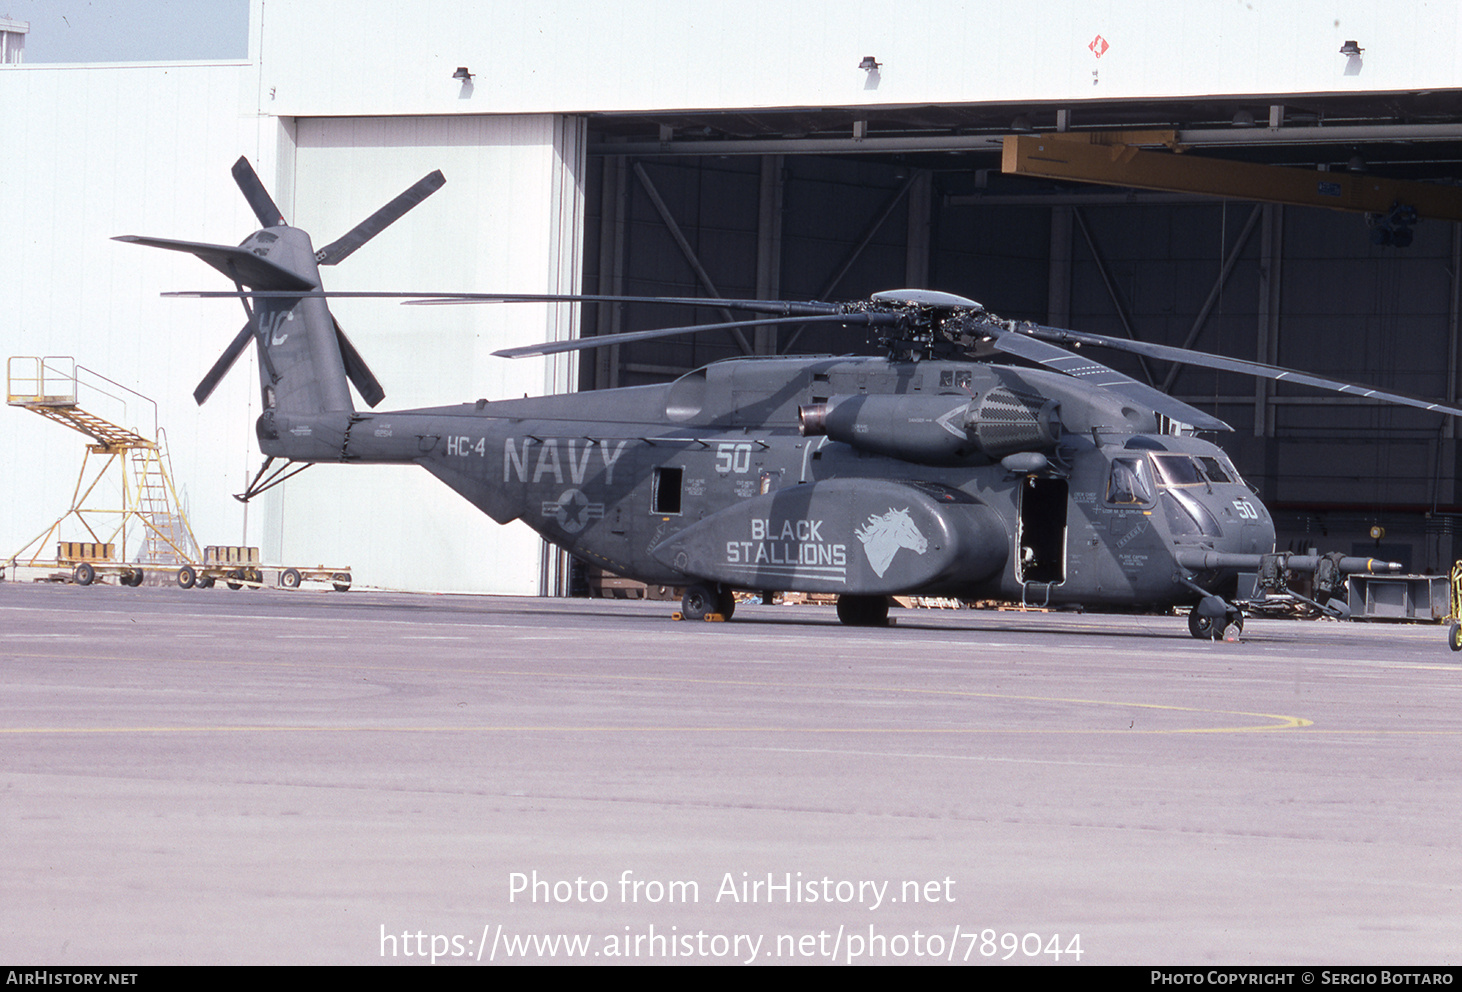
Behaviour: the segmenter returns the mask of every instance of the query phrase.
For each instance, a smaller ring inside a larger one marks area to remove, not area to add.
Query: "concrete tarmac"
[[[830,608],[741,606],[730,624],[672,622],[674,604],[311,591],[78,587],[0,583],[0,960],[49,965],[616,962],[1428,965],[1462,962],[1462,670],[1440,627],[1250,620],[1240,644],[1195,642],[1182,618],[895,610],[892,629],[843,629]]]

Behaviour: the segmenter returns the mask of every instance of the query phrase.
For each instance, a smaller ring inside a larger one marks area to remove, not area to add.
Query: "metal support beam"
[[[914,171],[887,199],[875,217],[865,228],[851,249],[820,292],[818,298],[823,299],[829,298],[848,271],[858,259],[902,199],[906,196],[916,180],[918,173]]]
[[[1073,218],[1081,232],[1128,338],[1134,341],[1138,340],[1134,332],[1125,307],[1118,290],[1108,271],[1104,260],[1081,210],[1073,207]],[[1137,360],[1148,385],[1155,385],[1154,376],[1145,358],[1139,355]]]
[[[785,181],[783,157],[779,155],[768,155],[761,158],[757,237],[756,298],[774,300],[780,298],[780,281]],[[759,355],[774,355],[778,353],[778,327],[755,327],[753,334],[755,353]]]
[[[1107,136],[1083,134],[1012,136],[1005,139],[1001,165],[1004,173],[1136,188],[1197,193],[1255,201],[1319,207],[1346,211],[1385,214],[1399,203],[1414,207],[1420,216],[1462,222],[1462,188],[1388,179],[1360,173],[1325,172],[1147,151],[1131,146],[1107,143]]]
[[[596,142],[587,149],[590,156],[674,157],[709,156],[721,158],[740,155],[887,154],[922,152],[999,152],[1007,135],[1000,132],[962,135],[934,134],[911,134],[894,137],[866,137],[860,142],[850,138],[771,138],[619,142],[611,141]],[[1169,131],[1175,144],[1188,148],[1266,145],[1362,144],[1380,141],[1449,142],[1457,140],[1457,127],[1452,124],[1392,124],[1336,125],[1317,126],[1235,128],[1229,127]],[[1124,143],[1147,144],[1142,139]],[[1125,138],[1133,132],[1117,132]]]
[[[1449,403],[1455,406],[1458,396],[1458,364],[1462,357],[1462,351],[1459,347],[1459,322],[1462,318],[1462,224],[1454,224],[1452,229],[1451,250],[1451,271],[1448,334],[1448,356],[1446,396]],[[1455,418],[1448,417],[1444,419],[1443,436],[1447,441],[1457,437]]]
[[[1073,239],[1073,207],[1064,205],[1051,207],[1051,226],[1049,260],[1047,316],[1047,323],[1053,326],[1066,327],[1070,325],[1070,298]]]
[[[664,224],[705,289],[711,297],[720,298],[721,294],[700,262],[695,251],[683,234],[678,224],[641,163],[636,162],[633,167],[634,173],[647,194]],[[753,355],[753,347],[739,328],[732,328],[730,332],[745,355]],[[727,322],[739,319],[728,309],[721,308]]]
[[[1256,361],[1272,365],[1278,363],[1283,246],[1283,206],[1267,203],[1262,208],[1262,220]],[[1269,380],[1256,377],[1254,397],[1254,436],[1259,437],[1273,437],[1275,428],[1273,407],[1269,401],[1272,387]]]
[[[1251,212],[1239,236],[1223,262],[1220,272],[1211,290],[1181,347],[1188,349],[1193,348],[1213,308],[1217,302],[1235,263],[1246,245],[1262,213],[1262,207],[1256,205]],[[1169,392],[1181,367],[1175,364],[1171,366],[1160,387],[1163,392]]]
[[[628,197],[627,171],[624,157],[609,157],[604,160],[602,174],[601,214],[599,236],[599,294],[622,295],[625,238]],[[616,388],[619,384],[619,345],[595,349],[595,389]],[[609,303],[596,304],[596,334],[618,333],[622,328],[622,305]]]
[[[929,267],[931,243],[933,194],[932,171],[919,168],[912,177],[913,182],[908,194],[908,229],[904,286],[908,288],[929,288]]]
[[[830,298],[837,286],[877,233],[901,200],[906,196],[918,176],[917,170],[909,176],[889,197],[876,215],[865,228],[851,249],[818,294],[817,299],[824,300]],[[782,346],[782,353],[788,353],[807,325],[798,325]]]

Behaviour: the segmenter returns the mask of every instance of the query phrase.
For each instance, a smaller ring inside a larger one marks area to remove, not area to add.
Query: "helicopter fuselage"
[[[1155,418],[1073,378],[1039,370],[951,361],[831,357],[730,360],[706,366],[665,385],[384,413],[265,413],[258,428],[263,452],[300,461],[409,462],[421,465],[500,523],[520,518],[554,544],[607,571],[655,584],[832,593],[855,596],[926,594],[1032,602],[1162,606],[1199,599],[1193,579],[1206,590],[1232,596],[1237,574],[1233,568],[1185,569],[1174,558],[1177,549],[1256,556],[1273,550],[1274,530],[1269,515],[1217,446],[1196,437],[1158,434]]]

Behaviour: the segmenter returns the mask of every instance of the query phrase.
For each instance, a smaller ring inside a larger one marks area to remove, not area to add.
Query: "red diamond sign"
[[[1097,58],[1100,58],[1110,47],[1108,43],[1099,33],[1088,46]]]

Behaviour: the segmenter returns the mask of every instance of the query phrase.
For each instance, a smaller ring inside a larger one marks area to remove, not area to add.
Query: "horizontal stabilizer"
[[[231,279],[252,289],[287,291],[316,289],[314,284],[244,248],[128,235],[116,237],[112,240],[193,254]]]

